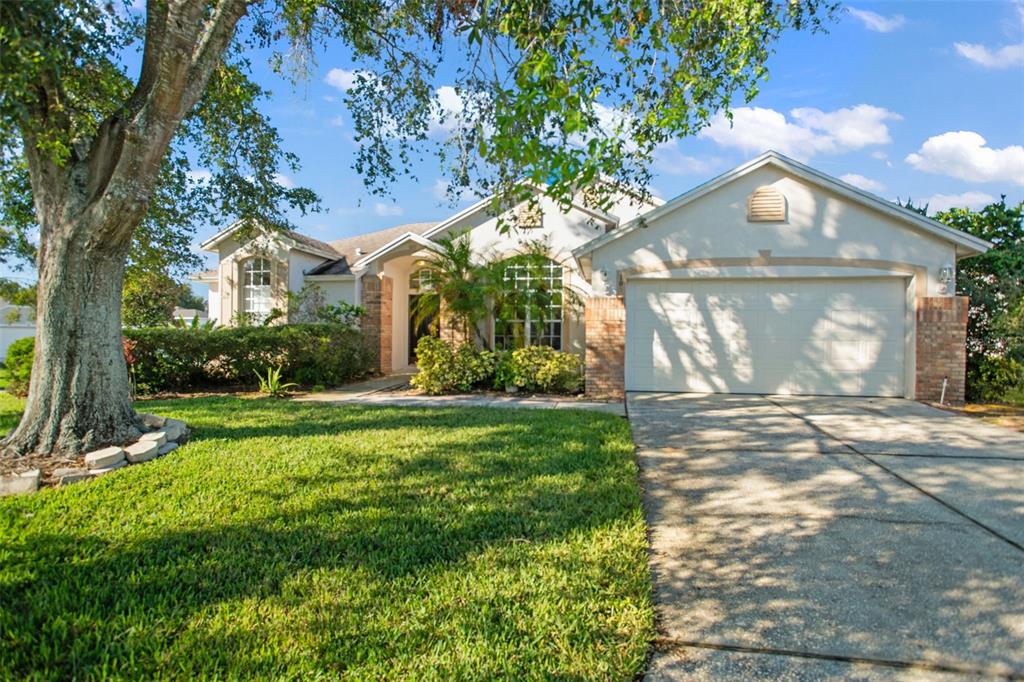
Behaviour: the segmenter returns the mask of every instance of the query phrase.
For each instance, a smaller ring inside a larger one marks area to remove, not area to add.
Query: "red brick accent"
[[[393,283],[391,278],[383,275],[366,274],[361,279],[361,304],[365,310],[362,322],[362,330],[371,346],[377,350],[378,358],[378,369],[383,375],[393,372],[392,360],[393,300]]]
[[[469,341],[464,329],[453,318],[447,311],[444,299],[441,299],[440,303],[439,318],[439,337],[444,340],[456,346],[461,345]]]
[[[947,402],[962,403],[964,399],[966,364],[966,336],[969,298],[961,296],[949,297],[921,297],[916,299],[915,311],[916,323],[916,399],[926,401],[939,401],[942,393],[943,380],[948,378],[945,398]]]
[[[626,321],[624,303],[621,297],[595,297],[587,299],[584,312],[586,349],[585,356],[586,374],[585,379],[586,393],[595,396],[622,397],[624,393],[625,337],[625,325]]]

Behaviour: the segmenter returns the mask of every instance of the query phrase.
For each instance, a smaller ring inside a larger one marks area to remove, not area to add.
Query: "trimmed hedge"
[[[335,385],[365,376],[372,371],[376,355],[361,332],[344,325],[324,324],[294,324],[281,326],[190,329],[159,327],[125,330],[125,335],[136,343],[134,350],[136,361],[133,367],[136,383],[141,391],[151,392],[223,385],[253,385],[257,373],[265,373],[268,367],[281,367],[281,380],[305,385]]]
[[[281,380],[306,385],[335,385],[365,376],[371,372],[376,359],[376,353],[366,341],[362,333],[345,325],[329,324],[297,324],[261,327],[216,328],[212,329],[163,327],[125,329],[125,337],[134,343],[132,353],[135,359],[132,370],[139,392],[178,391],[221,386],[255,386],[257,373],[265,374],[268,367],[281,367]],[[23,370],[25,386],[31,366],[33,339],[25,339],[28,350],[19,347],[19,367],[23,367],[27,356],[27,368]],[[12,388],[15,373],[12,369]]]

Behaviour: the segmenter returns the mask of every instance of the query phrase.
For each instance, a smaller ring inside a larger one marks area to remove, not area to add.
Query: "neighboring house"
[[[206,311],[204,310],[176,306],[172,314],[173,319],[182,321],[184,323],[190,324],[195,323],[201,325],[205,324],[208,320]]]
[[[9,346],[15,341],[22,338],[35,336],[35,311],[32,306],[16,305],[0,299],[0,363],[5,359]]]
[[[579,291],[584,300],[584,311],[552,310],[549,320],[523,321],[535,341],[584,355],[589,393],[618,395],[627,390],[902,396],[938,400],[945,381],[947,400],[963,400],[967,299],[954,296],[957,260],[987,251],[988,243],[924,217],[771,151],[667,202],[641,205],[623,195],[609,213],[589,209],[583,200],[566,212],[542,198],[539,226],[503,236],[485,200],[437,224],[412,224],[326,244],[293,232],[240,245],[229,228],[202,245],[220,256],[220,268],[199,278],[210,283],[210,316],[224,323],[240,313],[263,314],[309,283],[319,283],[328,302],[342,300],[367,307],[364,328],[380,349],[380,370],[388,373],[408,365],[416,332],[410,323],[410,297],[417,295],[416,272],[438,238],[468,232],[476,253],[499,257],[516,253],[523,242],[541,239],[551,247],[551,278]],[[500,346],[491,324],[488,339]]]

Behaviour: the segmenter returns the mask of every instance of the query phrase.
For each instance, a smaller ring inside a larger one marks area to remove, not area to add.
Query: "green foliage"
[[[1007,358],[1024,363],[1024,202],[1008,207],[1003,196],[1000,201],[976,211],[964,208],[956,208],[939,213],[933,217],[947,225],[992,242],[993,248],[987,253],[959,261],[957,277],[957,293],[970,297],[967,339],[968,399],[999,399],[998,387],[1005,387],[1005,370],[1008,365],[999,359]],[[998,380],[990,386],[989,380]]]
[[[179,286],[179,292],[176,305],[182,308],[195,310],[206,311],[208,300],[200,296],[195,294],[190,286],[182,282]]]
[[[428,394],[434,395],[457,392],[465,392],[490,384],[493,380],[496,363],[495,353],[478,350],[470,344],[463,344],[456,348],[450,343],[437,337],[425,336],[420,339],[416,347],[418,373],[411,378],[412,385]]]
[[[287,393],[288,389],[299,385],[295,383],[284,383],[281,379],[282,367],[267,367],[265,376],[256,371],[256,375],[259,381],[259,391],[271,397],[275,398],[284,397]]]
[[[34,356],[34,337],[26,337],[15,341],[8,346],[5,362],[5,367],[8,373],[8,380],[7,391],[18,396],[24,396],[28,392]]]
[[[288,292],[288,303],[287,320],[292,323],[315,323],[334,324],[355,327],[365,312],[363,307],[342,301],[332,304],[326,303],[325,295],[321,287],[315,284],[307,284],[298,292]]]
[[[542,319],[551,305],[560,305],[567,310],[579,308],[579,294],[568,285],[554,290],[548,285],[546,269],[551,262],[548,246],[542,242],[526,242],[518,254],[500,259],[489,259],[486,254],[473,253],[468,234],[440,240],[441,250],[426,257],[422,270],[422,283],[425,290],[417,299],[412,313],[417,326],[428,320],[441,321],[440,311],[443,300],[446,317],[466,339],[474,338],[482,345],[489,345],[489,340],[481,331],[481,322],[491,319],[502,321],[513,319]],[[512,266],[518,267],[520,280],[509,277]],[[525,288],[518,283],[525,275],[532,284]],[[524,335],[520,340],[520,345],[530,345]]]
[[[991,356],[982,358],[973,369],[970,376],[971,386],[970,400],[982,402],[996,402],[1009,401],[1011,396],[1024,392],[1024,363],[1012,357],[998,356]]]
[[[511,385],[531,391],[546,393],[576,393],[581,389],[583,374],[582,364],[578,356],[570,353],[561,352],[546,346],[529,346],[502,354],[496,374],[496,386],[503,387]]]
[[[71,486],[0,500],[0,529],[5,557],[0,563],[0,679],[337,679],[392,679],[629,680],[641,672],[654,630],[645,530],[628,425],[618,417],[572,410],[425,409],[326,405],[284,401],[208,398],[146,402],[144,410],[185,420],[194,431],[190,442],[164,458]]]
[[[0,299],[17,306],[30,306],[34,308],[36,304],[37,290],[36,285],[23,285],[13,280],[4,278],[0,278]]]
[[[551,393],[574,393],[580,390],[582,382],[582,365],[580,359],[572,354],[558,351],[546,346],[534,346],[498,353],[476,349],[472,344],[462,344],[456,348],[448,341],[429,336],[419,339],[416,350],[418,372],[411,380],[412,385],[431,395],[468,391],[493,385],[498,388],[513,386],[536,392]]]
[[[111,121],[130,119],[147,87],[133,82],[127,74],[139,69],[126,55],[141,50],[146,38],[145,12],[137,12],[122,0],[97,4],[89,0],[26,0],[0,3],[0,139],[0,260],[19,264],[34,261],[38,245],[32,238],[38,222],[33,202],[31,185],[23,141],[33,145],[43,159],[62,169],[83,161]],[[224,53],[197,105],[185,115],[162,161],[145,216],[134,232],[127,265],[178,276],[200,265],[190,246],[198,226],[215,225],[237,218],[250,218],[270,231],[288,225],[284,209],[319,210],[318,198],[310,190],[282,185],[280,170],[298,170],[298,158],[281,150],[279,134],[260,109],[270,94],[251,81],[247,47],[267,43],[268,37],[249,31]],[[176,117],[178,112],[160,111],[161,116]]]
[[[338,325],[304,324],[264,327],[179,329],[172,327],[143,328],[126,330],[126,335],[136,342],[134,370],[140,392],[152,392],[222,386],[253,385],[253,374],[260,374],[267,366],[280,367],[280,379],[308,386],[316,384],[336,385],[365,376],[371,371],[376,356],[360,332]]]
[[[154,326],[172,323],[174,310],[181,293],[181,285],[162,272],[131,268],[126,273],[122,296],[122,322],[125,326],[132,327]]]
[[[441,250],[428,256],[422,270],[422,284],[425,289],[417,299],[412,312],[415,326],[419,327],[429,320],[433,320],[435,325],[441,323],[440,311],[443,300],[445,310],[446,324],[452,324],[467,339],[477,338],[483,342],[479,323],[486,318],[488,311],[486,278],[486,269],[477,259],[472,250],[468,233],[455,237],[445,237],[439,240]]]

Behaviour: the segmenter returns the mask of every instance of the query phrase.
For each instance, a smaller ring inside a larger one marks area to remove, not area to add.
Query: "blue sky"
[[[906,197],[940,208],[964,204],[977,207],[1004,193],[1014,201],[1024,196],[1024,2],[918,2],[853,2],[828,34],[788,33],[769,62],[770,76],[755,101],[735,109],[734,127],[719,121],[697,138],[679,141],[658,151],[653,190],[668,199],[771,147],[887,198]],[[263,68],[257,77],[275,93],[269,112],[278,125],[287,147],[301,157],[304,168],[290,179],[318,191],[328,212],[294,219],[303,231],[322,239],[338,238],[399,223],[438,220],[453,210],[436,191],[444,176],[426,166],[417,183],[402,180],[393,187],[394,202],[368,196],[350,165],[353,152],[350,123],[337,87],[354,66],[340,52],[318,55],[317,72],[301,93]]]
[[[719,120],[695,139],[680,140],[659,150],[654,162],[653,191],[667,200],[771,147],[886,198],[910,197],[937,210],[954,205],[982,206],[1002,194],[1015,201],[1024,198],[1024,1],[921,2],[852,2],[828,34],[790,33],[783,37],[769,63],[770,74],[755,101],[734,108],[734,126]],[[256,80],[274,92],[265,109],[283,137],[285,148],[301,157],[302,171],[287,174],[286,180],[309,187],[320,195],[326,212],[292,218],[301,231],[326,241],[402,223],[442,219],[454,210],[441,193],[445,177],[429,164],[422,164],[418,182],[403,180],[393,185],[393,200],[369,196],[351,165],[355,149],[340,87],[354,65],[341,47],[316,56],[316,67],[309,81],[297,87],[273,73],[262,59],[254,58]],[[213,233],[212,226],[199,232],[196,243]]]

